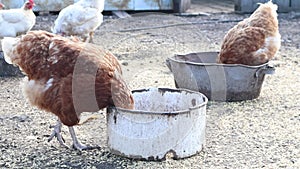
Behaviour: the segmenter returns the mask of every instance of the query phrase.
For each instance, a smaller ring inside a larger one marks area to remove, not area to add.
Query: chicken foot
[[[62,136],[61,134],[61,130],[62,124],[60,120],[57,120],[57,122],[55,126],[51,126],[52,129],[53,127],[53,131],[51,135],[49,136],[48,141],[49,142],[55,137],[56,137],[59,143],[63,146],[67,148],[69,148],[65,143],[65,141]]]
[[[77,149],[75,150],[81,150],[79,151],[85,150],[98,149],[101,147],[95,146],[96,147],[88,146],[84,145],[79,142],[77,138],[73,127],[69,127],[69,131],[72,139],[73,141],[73,148]]]
[[[49,136],[48,141],[49,142],[55,137],[56,137],[59,143],[64,147],[68,148],[70,147],[65,144],[65,141],[61,134],[61,130],[62,124],[60,120],[58,120],[55,126],[54,126],[50,128],[54,128],[52,134]],[[69,130],[73,143],[73,148],[77,149],[75,150],[81,150],[79,151],[85,150],[97,149],[101,148],[97,146],[93,147],[84,145],[79,142],[77,138],[73,126],[72,128],[70,125]]]

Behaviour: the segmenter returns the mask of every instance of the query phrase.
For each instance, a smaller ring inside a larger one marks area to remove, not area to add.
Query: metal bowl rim
[[[153,111],[133,110],[121,108],[120,107],[110,106],[107,108],[111,109],[115,109],[120,110],[123,112],[135,114],[139,114],[162,115],[173,116],[181,114],[186,114],[190,112],[192,110],[198,109],[202,107],[206,107],[206,106],[208,102],[208,98],[203,94],[199,92],[186,89],[182,88],[175,89],[169,88],[168,88],[159,87],[154,89],[162,90],[177,92],[184,91],[188,93],[192,93],[197,94],[203,98],[203,102],[202,103],[192,107],[190,107],[187,109],[182,109],[184,110],[166,112],[154,111]],[[137,92],[149,91],[149,90],[154,88],[146,88],[144,89],[137,89],[132,91],[132,93]]]
[[[188,61],[184,61],[176,59],[173,57],[180,56],[184,56],[194,54],[203,53],[201,54],[210,53],[219,53],[217,52],[193,52],[195,53],[181,54],[175,54],[174,56],[170,57],[167,58],[168,61],[168,59],[178,63],[188,64],[188,65],[205,66],[214,66],[231,67],[242,67],[246,68],[255,69],[263,67],[268,65],[269,62],[264,63],[264,64],[253,66],[241,64],[228,64],[212,63],[203,63]]]

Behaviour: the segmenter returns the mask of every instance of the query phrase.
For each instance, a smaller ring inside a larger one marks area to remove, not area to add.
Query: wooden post
[[[234,7],[236,12],[241,13],[249,13],[253,12],[252,5],[253,4],[252,0],[235,0],[235,5]]]
[[[189,7],[190,9],[191,1],[192,0],[173,0],[173,8],[174,12],[178,13],[182,13],[185,12]]]
[[[300,1],[298,0],[291,0],[291,6],[293,10],[300,11]]]

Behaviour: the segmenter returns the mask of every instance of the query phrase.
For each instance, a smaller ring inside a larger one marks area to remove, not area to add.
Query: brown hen
[[[75,148],[80,150],[90,148],[79,143],[72,127],[79,123],[81,112],[94,112],[104,108],[111,104],[121,108],[132,109],[134,105],[133,97],[125,82],[122,78],[122,74],[121,67],[116,57],[110,53],[103,50],[98,46],[88,43],[83,43],[76,40],[72,40],[50,33],[43,31],[31,31],[20,38],[4,38],[2,44],[6,61],[18,66],[27,76],[24,80],[22,87],[25,95],[31,104],[43,110],[51,112],[57,116],[59,120],[50,139],[56,136],[61,144],[66,146],[60,134],[61,128],[61,122],[65,125],[69,126],[69,130],[72,137],[74,149]]]
[[[217,63],[232,64],[240,64],[249,65],[253,66],[262,64],[267,62],[275,56],[280,47],[281,39],[278,28],[277,10],[278,6],[274,4],[270,1],[260,5],[256,11],[248,18],[245,19],[229,30],[229,32],[225,36],[221,48],[221,50],[217,59]]]

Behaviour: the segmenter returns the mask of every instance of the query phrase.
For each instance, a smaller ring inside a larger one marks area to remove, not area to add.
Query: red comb
[[[30,3],[34,3],[34,0],[29,0]]]

